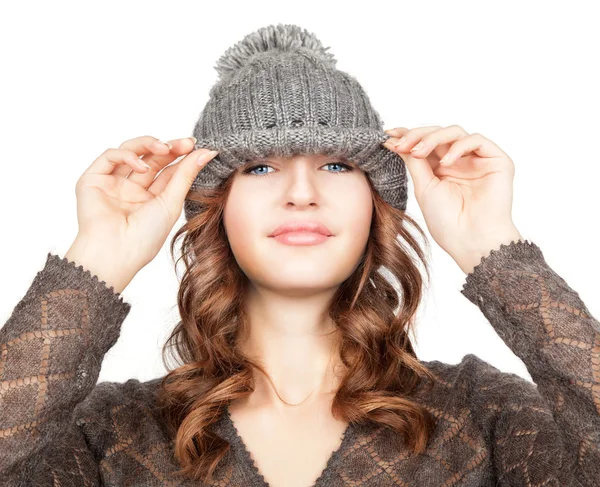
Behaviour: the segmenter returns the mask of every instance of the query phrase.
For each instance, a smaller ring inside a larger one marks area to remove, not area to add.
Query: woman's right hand
[[[110,148],[100,155],[81,176],[76,185],[77,207],[79,230],[76,240],[65,256],[69,260],[75,261],[120,292],[140,269],[152,261],[162,247],[174,225],[180,217],[186,195],[198,173],[217,153],[204,148],[191,152],[195,142],[191,137],[170,141],[172,148],[152,136],[141,136],[123,142],[118,149]],[[177,163],[168,165],[182,154],[187,154]],[[143,167],[142,161],[151,168]]]

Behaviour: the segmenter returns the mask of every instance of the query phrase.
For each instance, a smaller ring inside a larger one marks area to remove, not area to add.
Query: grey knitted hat
[[[209,148],[220,152],[199,171],[191,189],[213,188],[218,186],[235,170],[254,159],[274,156],[289,157],[295,154],[321,154],[342,156],[355,163],[365,172],[382,198],[394,207],[402,210],[406,210],[407,190],[406,168],[400,156],[381,144],[391,137],[383,131],[383,121],[371,105],[366,93],[354,77],[335,68],[336,60],[313,34],[296,25],[268,25],[248,35],[227,50],[218,61],[215,68],[219,75],[217,82],[210,90],[209,99],[196,124],[193,133],[197,140],[194,148]],[[186,199],[184,205],[185,219],[189,220],[202,209],[198,202]]]

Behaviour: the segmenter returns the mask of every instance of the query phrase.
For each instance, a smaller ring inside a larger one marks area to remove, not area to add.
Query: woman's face
[[[282,292],[300,292],[337,287],[353,273],[365,249],[369,236],[373,208],[371,191],[366,174],[352,162],[338,157],[319,155],[299,155],[288,158],[272,157],[251,162],[236,171],[224,211],[224,225],[232,251],[240,268],[255,285]],[[295,221],[317,221],[329,229],[332,235],[319,244],[307,245],[288,245],[270,236],[278,226]]]

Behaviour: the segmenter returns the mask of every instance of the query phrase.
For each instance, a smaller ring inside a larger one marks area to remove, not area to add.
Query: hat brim
[[[382,145],[390,136],[381,130],[365,128],[355,128],[315,126],[311,127],[276,128],[257,130],[240,131],[213,138],[195,136],[198,140],[193,149],[206,148],[220,152],[202,168],[192,185],[192,189],[214,188],[220,184],[233,172],[250,161],[266,157],[288,157],[300,154],[322,154],[344,157],[358,165],[361,170],[365,171],[376,189],[387,202],[398,209],[405,210],[407,185],[405,164],[400,156]],[[186,218],[199,209],[197,202],[186,200]]]

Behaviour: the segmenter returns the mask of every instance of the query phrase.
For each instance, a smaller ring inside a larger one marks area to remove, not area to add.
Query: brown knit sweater
[[[538,245],[520,240],[493,250],[466,278],[461,293],[481,310],[503,341],[523,361],[535,384],[511,373],[504,373],[471,353],[455,366],[437,361],[424,362],[439,379],[428,394],[421,387],[415,396],[436,416],[437,425],[426,452],[417,456],[403,448],[399,436],[391,429],[351,423],[313,487],[554,486],[600,486],[600,327],[574,290],[547,265]],[[131,307],[122,296],[77,264],[49,253],[46,262],[0,332],[0,486],[190,486],[200,484],[175,479],[169,474],[178,469],[172,453],[173,444],[152,406],[160,377],[143,383],[134,378],[122,383],[97,381],[103,357],[119,338],[121,326]],[[230,442],[231,448],[217,468],[214,487],[268,487],[225,409],[211,429]]]

